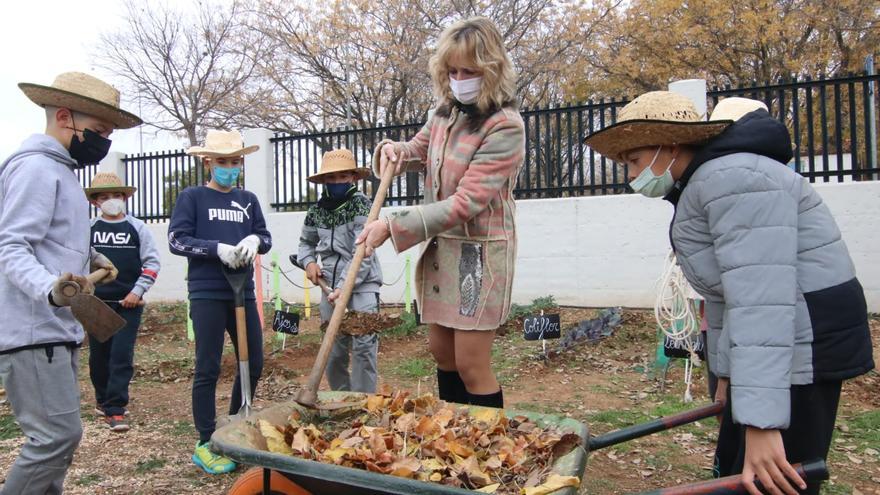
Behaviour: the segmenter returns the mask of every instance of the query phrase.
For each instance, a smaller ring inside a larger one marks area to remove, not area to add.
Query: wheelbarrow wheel
[[[228,492],[228,495],[263,495],[263,468],[257,467],[253,467],[238,477],[233,485]],[[312,495],[311,492],[304,489],[285,476],[275,471],[271,471],[270,480],[270,495]]]

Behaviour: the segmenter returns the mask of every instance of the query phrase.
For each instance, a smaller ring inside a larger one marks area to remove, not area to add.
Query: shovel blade
[[[93,295],[89,294],[78,294],[71,299],[70,307],[74,316],[82,325],[84,329],[91,337],[102,343],[106,341],[126,325],[126,321],[105,303]]]

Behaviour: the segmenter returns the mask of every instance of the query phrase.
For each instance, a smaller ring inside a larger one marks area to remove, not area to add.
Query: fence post
[[[668,90],[689,98],[693,101],[697,111],[705,121],[708,117],[707,112],[707,96],[706,81],[703,79],[689,79],[671,82],[668,86]]]
[[[99,163],[98,172],[114,173],[122,179],[123,183],[127,184],[126,169],[123,160],[126,154],[119,152],[109,152]]]
[[[271,204],[275,202],[274,193],[274,151],[270,139],[274,136],[271,130],[259,128],[257,129],[246,129],[243,133],[243,139],[246,147],[256,145],[260,147],[257,151],[245,157],[245,188],[256,195],[264,212],[273,211]]]

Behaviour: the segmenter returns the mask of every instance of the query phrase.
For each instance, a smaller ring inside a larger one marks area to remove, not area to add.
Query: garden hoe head
[[[104,302],[92,294],[85,294],[77,282],[65,282],[62,288],[62,293],[70,299],[70,307],[74,316],[81,324],[90,337],[101,343],[105,342],[117,332],[124,327],[126,323],[124,319]],[[107,275],[108,271],[104,269],[98,269],[87,277],[93,284]]]

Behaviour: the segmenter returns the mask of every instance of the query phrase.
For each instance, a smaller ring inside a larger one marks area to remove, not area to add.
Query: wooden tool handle
[[[326,367],[330,352],[334,342],[351,296],[360,266],[365,255],[366,243],[364,242],[357,246],[354,256],[349,266],[346,278],[339,297],[335,302],[335,307],[320,348],[305,388],[300,393],[297,399],[298,403],[311,407],[316,403],[318,389]],[[377,219],[385,199],[388,188],[394,176],[395,166],[389,162],[382,172],[382,176],[366,222],[368,224]]]
[[[235,307],[236,327],[238,350],[238,354],[239,362],[245,362],[249,360],[247,340],[247,329],[245,308],[242,306]]]
[[[98,282],[103,279],[110,274],[110,270],[103,268],[98,268],[93,272],[89,274],[86,278],[94,285]]]
[[[61,289],[62,294],[68,298],[73,297],[82,292],[82,287],[75,281],[71,280],[63,283]],[[86,279],[93,285],[107,276],[110,272],[108,269],[100,268],[86,276]]]
[[[322,290],[324,293],[328,295],[332,293],[333,291],[322,277],[318,277],[318,285]]]

